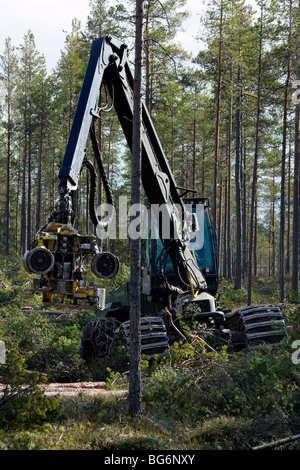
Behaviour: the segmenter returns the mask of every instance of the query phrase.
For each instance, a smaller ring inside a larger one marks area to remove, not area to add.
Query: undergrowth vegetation
[[[206,449],[217,450],[250,449],[257,445],[300,433],[300,365],[292,361],[293,341],[300,339],[299,319],[300,307],[297,303],[285,303],[283,310],[289,333],[289,340],[278,347],[270,348],[265,346],[252,351],[233,353],[225,343],[216,350],[208,332],[194,325],[190,336],[188,326],[184,325],[185,340],[174,343],[164,356],[151,360],[144,356],[142,360],[142,414],[134,418],[129,415],[127,401],[128,379],[128,356],[125,348],[118,339],[113,345],[110,355],[90,368],[80,359],[79,350],[82,327],[94,316],[93,312],[86,313],[50,316],[41,311],[41,298],[31,292],[31,278],[23,272],[21,259],[1,256],[0,269],[0,339],[4,340],[8,351],[6,364],[0,367],[0,382],[6,386],[0,400],[0,449],[36,449],[139,450]],[[82,394],[73,397],[46,397],[39,385],[49,382],[75,382],[88,380],[106,381],[108,388],[116,393],[93,396]],[[221,283],[221,305],[230,308],[245,304],[243,293],[235,291],[228,280]],[[261,303],[275,302],[276,289],[265,282],[254,287],[254,298]],[[288,448],[299,449],[299,441],[294,441]]]

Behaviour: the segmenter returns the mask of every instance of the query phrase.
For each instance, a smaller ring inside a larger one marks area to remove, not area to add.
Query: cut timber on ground
[[[109,390],[105,382],[80,382],[76,383],[53,383],[39,386],[44,392],[46,396],[73,396],[82,393],[89,395],[96,395],[100,394],[111,395],[123,394],[127,393],[127,390]],[[6,387],[5,384],[0,384],[0,399]]]

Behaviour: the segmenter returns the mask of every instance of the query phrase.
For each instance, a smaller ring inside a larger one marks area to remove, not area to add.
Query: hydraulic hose
[[[97,216],[95,208],[96,192],[96,172],[94,167],[92,163],[86,158],[83,161],[82,167],[86,167],[89,172],[90,176],[90,184],[89,205],[89,209],[90,217],[94,226],[97,226],[99,222]]]
[[[89,203],[91,220],[95,226],[98,226],[103,229],[107,228],[112,221],[114,216],[114,200],[112,192],[106,173],[103,163],[98,143],[96,136],[95,127],[95,120],[93,120],[91,125],[90,132],[90,136],[95,157],[100,174],[103,184],[104,189],[106,196],[107,204],[111,205],[113,209],[110,215],[105,220],[105,222],[98,219],[97,214],[95,209],[96,189],[96,173],[94,176],[94,182],[91,181],[91,186],[90,201]]]

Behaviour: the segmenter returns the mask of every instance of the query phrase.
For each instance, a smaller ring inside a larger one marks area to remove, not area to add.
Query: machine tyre
[[[234,312],[229,320],[227,320],[227,325],[229,328],[230,341],[235,350],[250,349],[254,349],[264,344],[272,346],[280,344],[287,339],[287,332],[283,316],[281,310],[277,307],[268,304],[266,305],[253,305],[241,308]]]
[[[169,341],[164,321],[161,317],[146,316],[141,318],[141,353],[149,356],[153,356],[159,354],[163,354],[169,347]],[[125,342],[126,347],[129,352],[130,348],[130,320],[129,320],[122,323],[121,327],[121,331]]]
[[[120,322],[114,318],[97,318],[92,320],[84,327],[82,331],[80,351],[80,356],[88,363],[92,363],[101,358],[106,356],[110,351],[115,334],[119,331]]]

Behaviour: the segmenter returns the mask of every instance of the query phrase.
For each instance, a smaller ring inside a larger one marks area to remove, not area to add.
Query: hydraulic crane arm
[[[107,35],[93,41],[88,64],[70,134],[64,157],[59,174],[60,182],[59,189],[60,193],[66,193],[76,189],[84,156],[86,144],[93,119],[98,117],[99,109],[99,95],[102,85],[106,85],[130,149],[132,148],[133,91],[133,77],[128,60],[128,53],[127,46],[117,39]],[[149,192],[146,187],[157,185],[160,189],[156,194],[156,203],[168,203],[167,190],[169,185],[170,196],[175,203],[183,207],[183,203],[178,194],[173,176],[165,156],[151,119],[145,105],[143,105],[143,163],[151,172],[153,176],[163,172],[166,176],[166,181],[159,176],[143,178],[143,184],[149,197]]]
[[[81,169],[84,163],[86,142],[90,133],[95,146],[95,138],[93,125],[100,113],[100,95],[103,84],[108,91],[130,149],[132,149],[133,115],[133,91],[134,81],[128,58],[128,47],[116,38],[107,35],[93,41],[88,64],[64,157],[59,174],[59,191],[61,195],[61,204],[60,215],[66,224],[70,220],[72,208],[70,194],[76,190]],[[165,241],[162,233],[160,233],[167,254],[171,259],[175,269],[181,281],[180,291],[203,290],[207,287],[204,277],[198,267],[193,253],[189,248],[189,232],[184,229],[182,219],[185,209],[184,203],[178,192],[174,179],[147,108],[142,104],[142,183],[150,204],[164,205],[164,209],[170,223],[171,238]],[[170,291],[177,289],[167,285]]]

